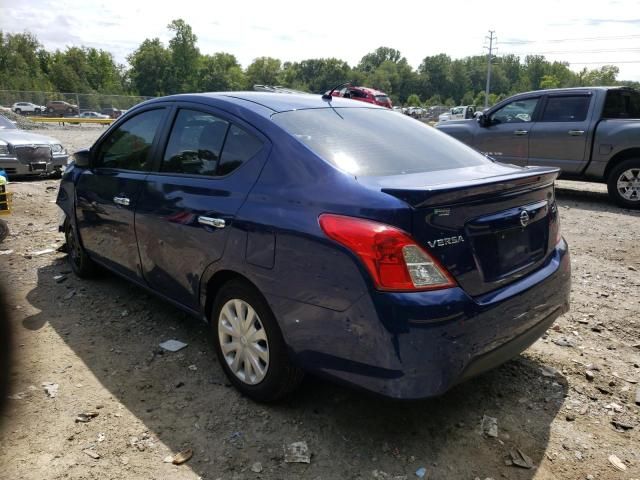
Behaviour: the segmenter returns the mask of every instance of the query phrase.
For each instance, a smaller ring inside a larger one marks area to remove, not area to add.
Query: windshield
[[[383,103],[387,103],[389,101],[389,97],[386,95],[376,95],[375,97],[376,101]]]
[[[5,117],[1,115],[0,116],[0,129],[17,129],[16,125],[10,121]]]
[[[421,122],[395,113],[391,110],[374,108],[324,108],[292,111],[274,114],[271,119],[321,157],[340,169],[359,177],[397,175],[475,166],[490,161],[482,155],[449,136]]]

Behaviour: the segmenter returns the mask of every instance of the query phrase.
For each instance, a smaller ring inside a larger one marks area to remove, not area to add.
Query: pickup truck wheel
[[[212,309],[211,326],[216,354],[223,369],[230,381],[242,394],[261,402],[268,402],[277,400],[285,396],[298,386],[303,376],[302,371],[291,363],[283,337],[275,318],[264,297],[250,284],[241,280],[231,280],[222,287],[217,295]]]
[[[607,184],[609,196],[620,206],[631,209],[640,209],[640,159],[628,159],[616,166],[610,173]]]
[[[81,244],[75,225],[68,219],[66,219],[64,227],[68,256],[68,260],[71,268],[76,275],[81,278],[90,278],[95,276],[97,271],[97,265],[89,258]]]

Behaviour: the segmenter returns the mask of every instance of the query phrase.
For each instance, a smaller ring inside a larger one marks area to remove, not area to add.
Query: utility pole
[[[496,41],[495,30],[489,30],[489,36],[484,37],[489,40],[488,54],[487,69],[487,77],[485,95],[485,102],[484,106],[485,110],[488,106],[490,88],[491,74],[491,67],[493,58],[494,42]]]

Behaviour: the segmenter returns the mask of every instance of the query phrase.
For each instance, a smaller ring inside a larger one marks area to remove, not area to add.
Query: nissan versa
[[[242,393],[261,401],[276,400],[295,388],[305,371],[324,375],[389,397],[411,399],[440,395],[455,384],[514,357],[536,340],[569,305],[570,265],[567,245],[561,236],[554,187],[557,168],[527,168],[497,163],[441,132],[389,109],[329,96],[253,92],[179,95],[150,100],[126,112],[87,150],[80,151],[63,176],[57,202],[64,212],[63,222],[72,270],[83,278],[102,266],[153,292],[177,306],[208,321],[215,350],[228,378]]]

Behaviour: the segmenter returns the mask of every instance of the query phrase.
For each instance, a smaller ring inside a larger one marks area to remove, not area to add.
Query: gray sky
[[[620,67],[620,79],[640,81],[640,0],[559,1],[539,0],[534,2],[449,0],[445,1],[341,2],[264,1],[200,2],[185,0],[170,2],[142,0],[0,0],[0,29],[9,32],[31,31],[49,49],[81,45],[96,47],[111,51],[118,62],[124,63],[126,56],[146,38],[158,37],[165,42],[171,36],[165,26],[173,19],[182,18],[194,28],[202,53],[223,51],[234,54],[244,67],[257,56],[273,56],[285,61],[334,56],[355,65],[363,55],[380,46],[396,47],[416,68],[425,56],[444,52],[455,58],[482,53],[488,29],[495,30],[498,38],[498,55],[509,53],[543,53],[548,59],[570,61],[572,69],[595,68],[610,63]]]

